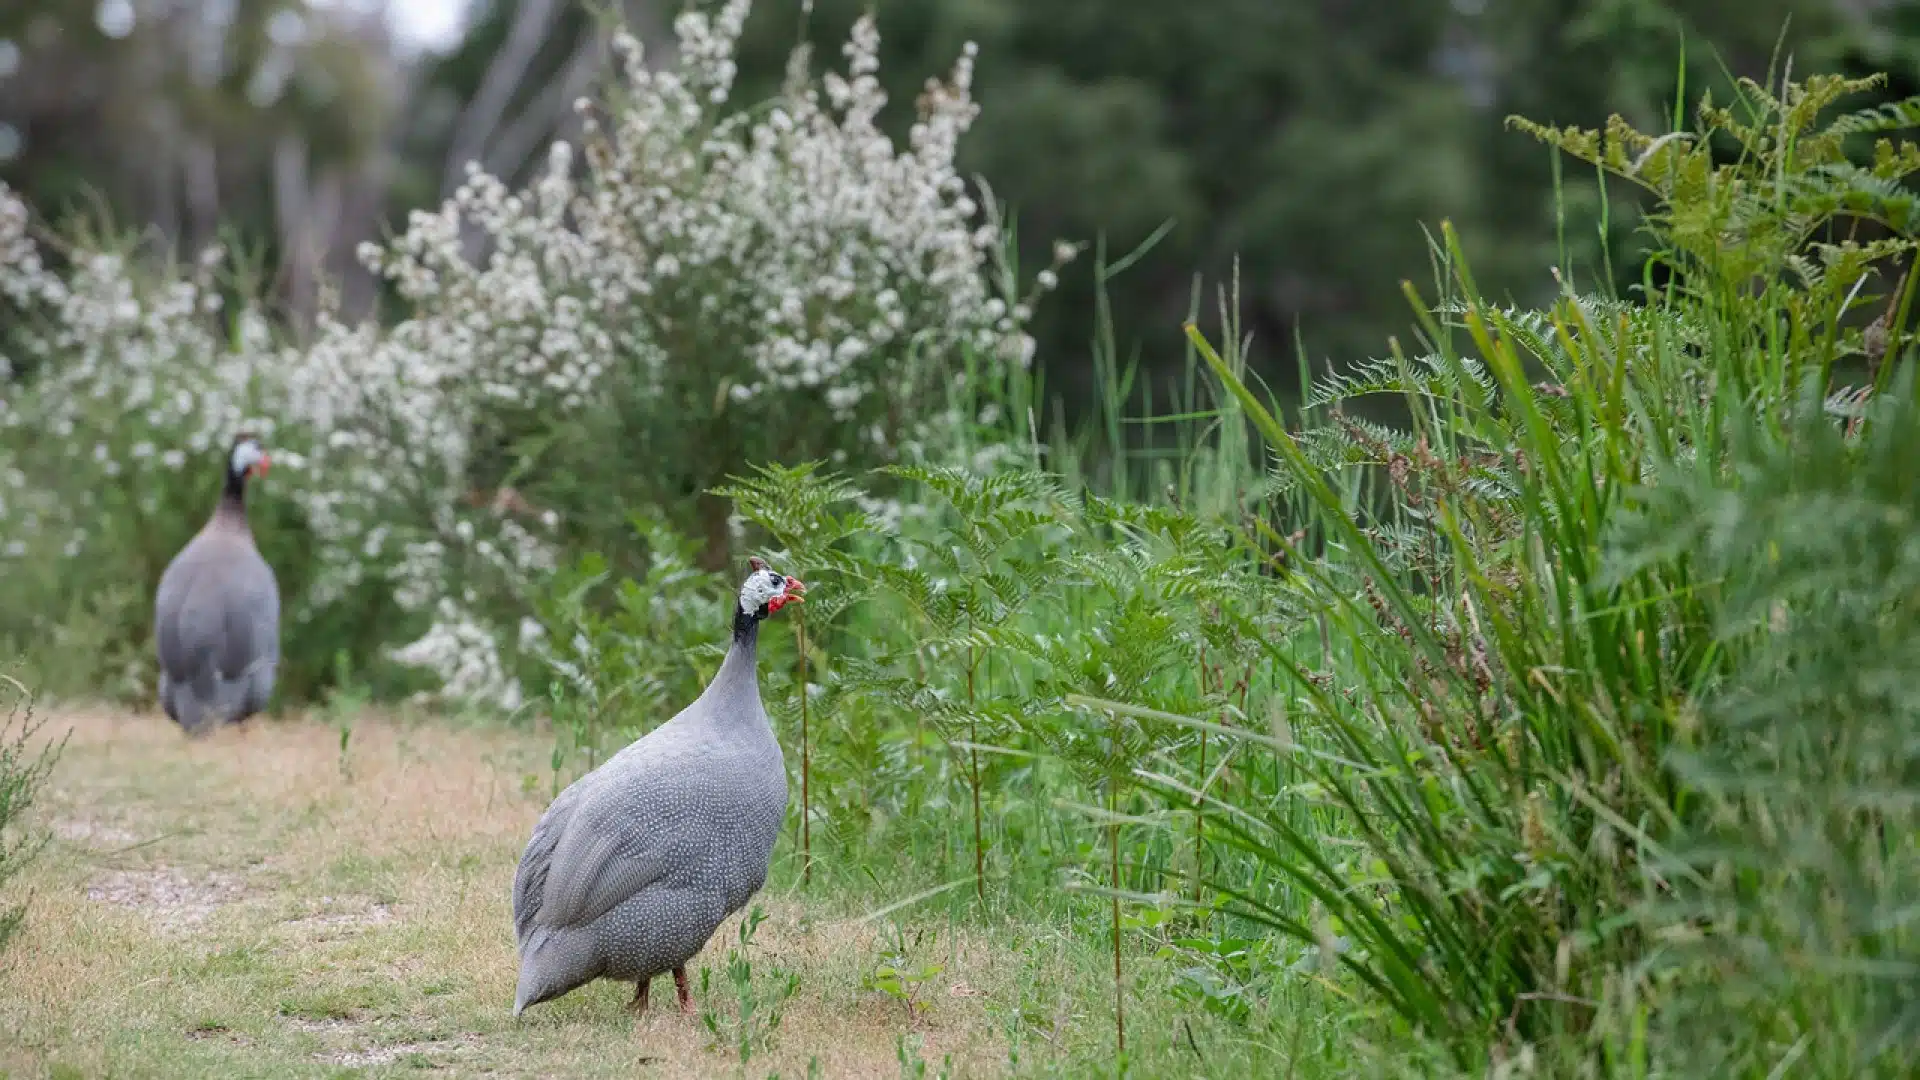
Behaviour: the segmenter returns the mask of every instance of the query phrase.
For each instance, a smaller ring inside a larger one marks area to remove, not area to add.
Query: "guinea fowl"
[[[651,978],[671,971],[683,1012],[692,1012],[685,968],[726,918],[737,912],[764,883],[788,799],[783,755],[759,696],[755,667],[759,623],[788,603],[799,602],[806,586],[755,559],[737,598],[731,646],[713,680],[692,704],[560,792],[537,823],[518,866],[512,899],[520,959],[514,1015],[600,978],[637,983],[631,1008],[644,1013]]]
[[[228,454],[224,487],[210,519],[168,565],[160,580],[155,603],[155,637],[159,666],[159,699],[167,715],[190,734],[243,720],[264,708],[271,694],[279,656],[280,599],[275,574],[256,548],[247,519],[244,497],[248,479],[265,474],[270,461],[257,438],[244,432],[234,439]]]

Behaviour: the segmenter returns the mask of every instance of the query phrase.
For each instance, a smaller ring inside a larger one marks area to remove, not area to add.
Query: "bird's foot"
[[[691,1015],[695,1012],[690,996],[687,976],[684,965],[672,969],[681,1012],[686,1015]]]
[[[628,1006],[629,1010],[637,1017],[643,1015],[647,1009],[650,979],[642,979],[637,981],[635,994]]]

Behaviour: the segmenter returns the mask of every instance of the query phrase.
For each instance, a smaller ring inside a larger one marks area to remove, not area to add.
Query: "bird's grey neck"
[[[743,696],[758,702],[758,692],[756,668],[757,652],[757,640],[760,620],[749,613],[737,612],[734,627],[733,640],[720,668],[708,686],[707,694],[728,697]]]
[[[247,513],[245,503],[244,480],[229,477],[223,489],[212,516],[212,520],[234,523],[244,527],[247,521]]]
[[[234,507],[243,509],[245,501],[246,478],[245,474],[229,472],[226,476],[221,496],[221,506],[230,505]]]

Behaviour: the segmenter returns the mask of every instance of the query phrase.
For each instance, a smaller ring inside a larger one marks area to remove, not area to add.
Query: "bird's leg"
[[[648,994],[650,983],[650,978],[642,978],[637,981],[635,994],[628,1007],[636,1016],[644,1015],[648,1002]]]
[[[691,1015],[694,1011],[690,996],[687,975],[684,965],[673,968],[673,975],[679,1002],[683,1014]]]

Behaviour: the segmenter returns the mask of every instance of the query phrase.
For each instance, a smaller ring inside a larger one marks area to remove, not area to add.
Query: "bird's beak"
[[[788,598],[791,602],[798,603],[802,602],[806,588],[805,583],[790,576],[785,578],[785,586]]]
[[[269,458],[264,453],[257,463],[251,469],[253,477],[258,478],[263,477],[267,474],[270,462]]]

